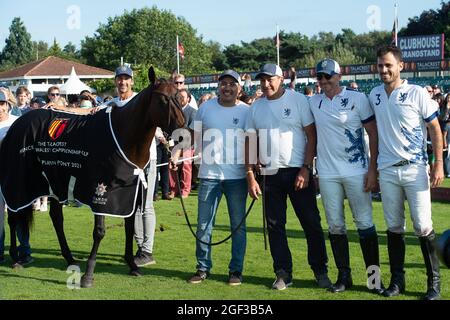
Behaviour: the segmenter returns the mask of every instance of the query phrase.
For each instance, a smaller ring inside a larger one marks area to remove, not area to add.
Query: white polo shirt
[[[201,150],[202,157],[199,172],[199,178],[224,180],[229,179],[242,179],[246,177],[245,168],[245,125],[250,108],[247,104],[240,102],[236,105],[231,107],[225,107],[219,104],[218,97],[205,102],[197,111],[195,120],[190,126],[191,129],[198,132],[202,137],[201,141],[202,145],[196,147],[197,151]]]
[[[306,136],[303,128],[314,123],[314,120],[310,110],[308,101],[304,95],[291,90],[285,90],[284,94],[279,98],[275,100],[269,100],[266,98],[260,98],[253,103],[250,109],[250,113],[246,126],[247,131],[257,130],[259,139],[259,159],[261,163],[271,168],[277,168],[300,167],[304,164],[304,157],[306,142]]]
[[[316,125],[318,143],[317,144],[317,168],[319,176],[326,178],[345,177],[359,175],[366,173],[368,169],[368,160],[364,138],[364,131],[363,124],[375,120],[374,113],[370,107],[369,102],[365,94],[342,87],[342,91],[331,100],[324,94],[319,94],[310,98],[310,106]]]
[[[383,84],[374,88],[369,95],[369,100],[376,117],[378,130],[379,144],[378,169],[382,169],[391,166],[403,160],[408,160],[420,164],[426,165],[428,159],[426,151],[426,140],[427,134],[426,123],[431,121],[438,116],[438,112],[426,90],[420,86],[407,84],[407,80],[403,80],[402,85],[394,90],[388,98]]]
[[[119,107],[123,107],[125,105],[135,97],[138,93],[134,92],[133,92],[131,96],[127,99],[121,101],[119,96],[114,97],[111,101],[108,102],[104,105],[100,106],[101,109],[105,108],[109,106],[109,104],[114,103]],[[150,161],[155,160],[157,160],[156,138],[155,136],[150,147]]]

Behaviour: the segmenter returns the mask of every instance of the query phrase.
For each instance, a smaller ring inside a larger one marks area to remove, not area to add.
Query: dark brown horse
[[[11,257],[17,257],[16,239],[15,232],[17,223],[21,223],[22,228],[27,228],[29,220],[32,216],[30,202],[39,196],[46,195],[50,185],[55,198],[51,199],[50,214],[58,239],[63,256],[69,265],[76,263],[72,255],[64,234],[62,200],[67,199],[67,183],[71,175],[77,178],[74,192],[75,198],[86,204],[90,205],[95,214],[95,222],[93,234],[94,243],[87,264],[87,269],[81,280],[81,287],[92,287],[97,251],[105,233],[105,211],[94,206],[109,202],[119,206],[125,219],[126,244],[125,249],[125,259],[130,268],[130,274],[137,276],[142,275],[134,262],[133,251],[134,217],[137,203],[142,204],[142,171],[149,164],[150,148],[157,127],[170,134],[174,129],[184,126],[184,116],[177,96],[178,92],[174,85],[165,81],[157,81],[152,66],[147,73],[151,84],[123,107],[114,107],[102,112],[109,113],[109,126],[114,137],[114,142],[99,141],[100,145],[105,144],[117,145],[120,152],[104,154],[92,147],[83,153],[97,156],[97,161],[92,155],[88,160],[83,158],[82,146],[62,150],[54,147],[65,146],[57,139],[64,134],[76,136],[87,144],[86,137],[77,132],[77,125],[69,126],[71,118],[58,112],[57,118],[45,127],[45,134],[51,138],[48,142],[28,142],[21,149],[17,149],[17,144],[22,143],[20,136],[34,136],[26,131],[33,126],[31,116],[26,115],[18,119],[10,129],[1,146],[0,155],[1,165],[7,167],[22,161],[25,169],[15,170],[0,174],[0,182],[8,208],[17,213],[10,213],[8,220],[11,230]],[[111,171],[120,176],[106,188],[103,183],[93,186],[87,181],[90,176],[96,176],[97,181],[109,181],[104,175],[106,171]],[[118,157],[122,159],[121,167],[117,168],[107,160],[98,158],[102,156],[106,158]],[[128,178],[121,173],[131,169],[140,174],[140,178]],[[79,154],[79,159],[74,162],[66,158],[67,153]],[[122,197],[123,189],[135,191],[129,198]],[[101,116],[100,112],[93,116],[77,116],[89,125],[89,117]],[[101,139],[103,133],[97,131],[96,135],[90,136],[89,140]],[[34,189],[23,186],[28,181],[37,185]],[[48,110],[39,110],[43,118],[47,116]],[[108,199],[102,197],[108,190],[112,195]],[[23,160],[23,154],[30,154],[32,159]],[[87,189],[89,196],[82,195]],[[17,194],[22,194],[25,198],[20,198]],[[102,126],[99,130],[108,131]],[[85,169],[93,165],[94,169]]]

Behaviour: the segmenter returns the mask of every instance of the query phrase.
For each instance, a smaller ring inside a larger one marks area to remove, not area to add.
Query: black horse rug
[[[132,215],[137,205],[138,195],[145,195],[146,184],[144,171],[128,160],[121,148],[112,126],[110,108],[99,111],[93,115],[83,115],[42,109],[29,112],[17,119],[10,128],[0,148],[0,186],[8,208],[15,212],[32,204],[34,200],[42,196],[53,196],[62,203],[68,199],[68,186],[71,176],[75,177],[74,198],[90,207],[95,214],[127,217]]]

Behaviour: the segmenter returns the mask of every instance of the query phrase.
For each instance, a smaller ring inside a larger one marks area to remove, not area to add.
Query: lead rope
[[[230,235],[228,236],[224,239],[220,241],[216,242],[206,242],[198,238],[198,237],[194,231],[189,219],[188,216],[183,199],[180,195],[180,199],[184,215],[187,223],[192,234],[198,242],[209,246],[213,246],[221,244],[225,242],[231,238],[237,231],[242,225],[251,211],[252,208],[256,200],[254,198],[250,204],[249,208],[247,210],[245,215],[237,227],[231,231]],[[178,190],[181,190],[180,180],[179,179],[178,174],[177,172],[176,178]]]
[[[247,210],[245,215],[241,221],[235,229],[231,231],[230,235],[228,236],[224,239],[218,242],[206,242],[198,238],[198,237],[194,231],[189,219],[188,216],[185,206],[183,198],[180,194],[180,200],[182,207],[184,216],[191,232],[195,239],[201,243],[209,246],[213,246],[221,244],[225,242],[231,238],[237,231],[242,225],[251,211],[255,202],[255,199],[253,199],[248,209]],[[180,180],[177,172],[176,177],[176,181],[178,189],[179,190],[181,190]],[[171,157],[171,153],[168,144],[165,144],[165,149],[168,154],[169,158]],[[195,158],[197,157],[192,157]]]

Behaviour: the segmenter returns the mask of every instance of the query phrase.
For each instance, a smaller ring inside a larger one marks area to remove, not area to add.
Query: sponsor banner
[[[414,36],[404,37],[399,37],[398,42],[399,46],[402,51],[404,61],[421,61],[442,60],[444,57],[444,34],[439,34],[435,35]]]
[[[314,77],[315,75],[315,70],[312,68],[304,68],[302,69],[298,69],[297,72],[297,77],[300,78]]]
[[[358,65],[351,65],[345,66],[342,70],[343,74],[349,75],[356,74],[365,74],[376,73],[377,71],[376,65],[368,64],[362,64]]]

